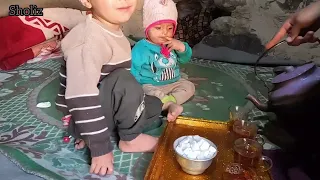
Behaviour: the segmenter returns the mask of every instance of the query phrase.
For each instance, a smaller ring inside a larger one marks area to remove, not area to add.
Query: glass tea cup
[[[238,138],[234,143],[234,148],[233,146],[234,154],[234,162],[237,163],[241,164],[244,168],[253,168],[259,171],[264,172],[269,170],[272,168],[273,164],[272,160],[268,157],[262,155],[263,146],[258,142],[252,139],[244,138]]]
[[[258,177],[255,171],[251,168],[243,168],[243,166],[241,164],[237,163],[231,163],[224,167],[224,170],[222,178],[224,180],[257,180],[258,178]]]
[[[248,116],[249,110],[246,108],[242,106],[231,106],[227,109],[229,109],[229,117],[228,126],[230,131],[234,130],[233,129],[233,125],[236,120],[248,120]]]
[[[256,124],[252,122],[243,120],[235,120],[235,121],[233,124],[233,131],[237,139],[238,138],[244,138],[253,139],[260,143],[263,146],[265,143],[265,139],[259,134],[258,133],[258,128]]]

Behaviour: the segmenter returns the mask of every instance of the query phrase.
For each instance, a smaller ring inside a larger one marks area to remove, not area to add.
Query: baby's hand
[[[185,45],[180,41],[173,38],[168,38],[167,36],[167,39],[168,41],[164,43],[169,49],[169,53],[171,50],[175,50],[180,52],[184,52],[185,50]]]
[[[113,172],[113,163],[114,161],[113,152],[111,152],[102,156],[94,157],[93,156],[91,164],[90,173],[93,173],[101,176],[105,176],[107,174],[112,174]]]

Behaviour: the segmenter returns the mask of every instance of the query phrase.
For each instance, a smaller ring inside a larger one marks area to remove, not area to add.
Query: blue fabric
[[[183,64],[189,62],[191,58],[192,54],[192,50],[188,44],[184,42],[185,48],[184,52],[171,51],[169,59],[165,57],[160,53],[161,47],[157,45],[151,43],[145,39],[143,39],[136,43],[132,50],[132,63],[131,72],[135,77],[140,84],[151,84],[155,86],[170,84],[179,80],[180,78],[180,74],[179,63]]]
[[[9,160],[2,154],[0,152],[0,161],[2,166],[0,169],[0,179],[13,180],[41,180],[43,179],[39,177],[34,175],[28,174],[22,170],[17,166]]]

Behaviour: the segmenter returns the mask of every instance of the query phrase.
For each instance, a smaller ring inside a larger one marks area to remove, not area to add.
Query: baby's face
[[[168,37],[171,38],[174,36],[174,25],[171,23],[163,23],[156,25],[149,29],[148,34],[148,36],[149,40],[156,44],[160,44],[159,45],[163,44],[163,43],[168,41],[167,39]]]
[[[137,1],[138,0],[90,0],[89,2],[91,3],[93,12],[101,18],[110,23],[115,24],[117,25],[128,21],[132,15],[136,7]]]

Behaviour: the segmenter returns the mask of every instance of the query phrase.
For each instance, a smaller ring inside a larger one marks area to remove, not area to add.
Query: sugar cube
[[[191,143],[191,147],[193,151],[197,151],[201,149],[200,148],[197,142],[194,141]]]
[[[204,151],[203,154],[205,158],[211,158],[209,151]]]
[[[206,159],[206,158],[202,152],[199,154],[198,154],[197,158],[198,160],[202,160]]]
[[[217,150],[213,147],[211,145],[208,151],[211,153],[215,153],[216,151]]]
[[[203,160],[211,158],[215,154],[217,150],[212,146],[210,146],[209,142],[205,139],[197,135],[193,136],[187,136],[180,141],[176,148],[177,153],[189,159],[196,160],[196,159],[201,160]]]
[[[190,144],[188,143],[182,143],[177,146],[179,147],[183,150],[184,150],[189,147],[190,147]]]
[[[196,135],[192,137],[194,138],[193,139],[198,142],[203,139],[198,135]]]
[[[185,144],[189,143],[189,139],[190,138],[186,137],[184,139],[180,141],[180,144]]]
[[[188,155],[187,153],[187,157],[191,159],[196,159],[198,155],[199,153],[200,155],[200,151],[191,151]]]
[[[216,153],[216,149],[214,147],[210,146],[209,151],[208,149],[209,155],[211,157]]]
[[[188,154],[192,153],[192,149],[190,148],[185,148],[187,149],[183,150],[183,154],[184,154],[188,156]]]
[[[177,146],[176,149],[177,153],[182,155],[183,153],[183,149],[179,146]]]
[[[201,141],[200,150],[203,151],[208,150],[210,146],[210,145],[207,141],[202,139]]]

